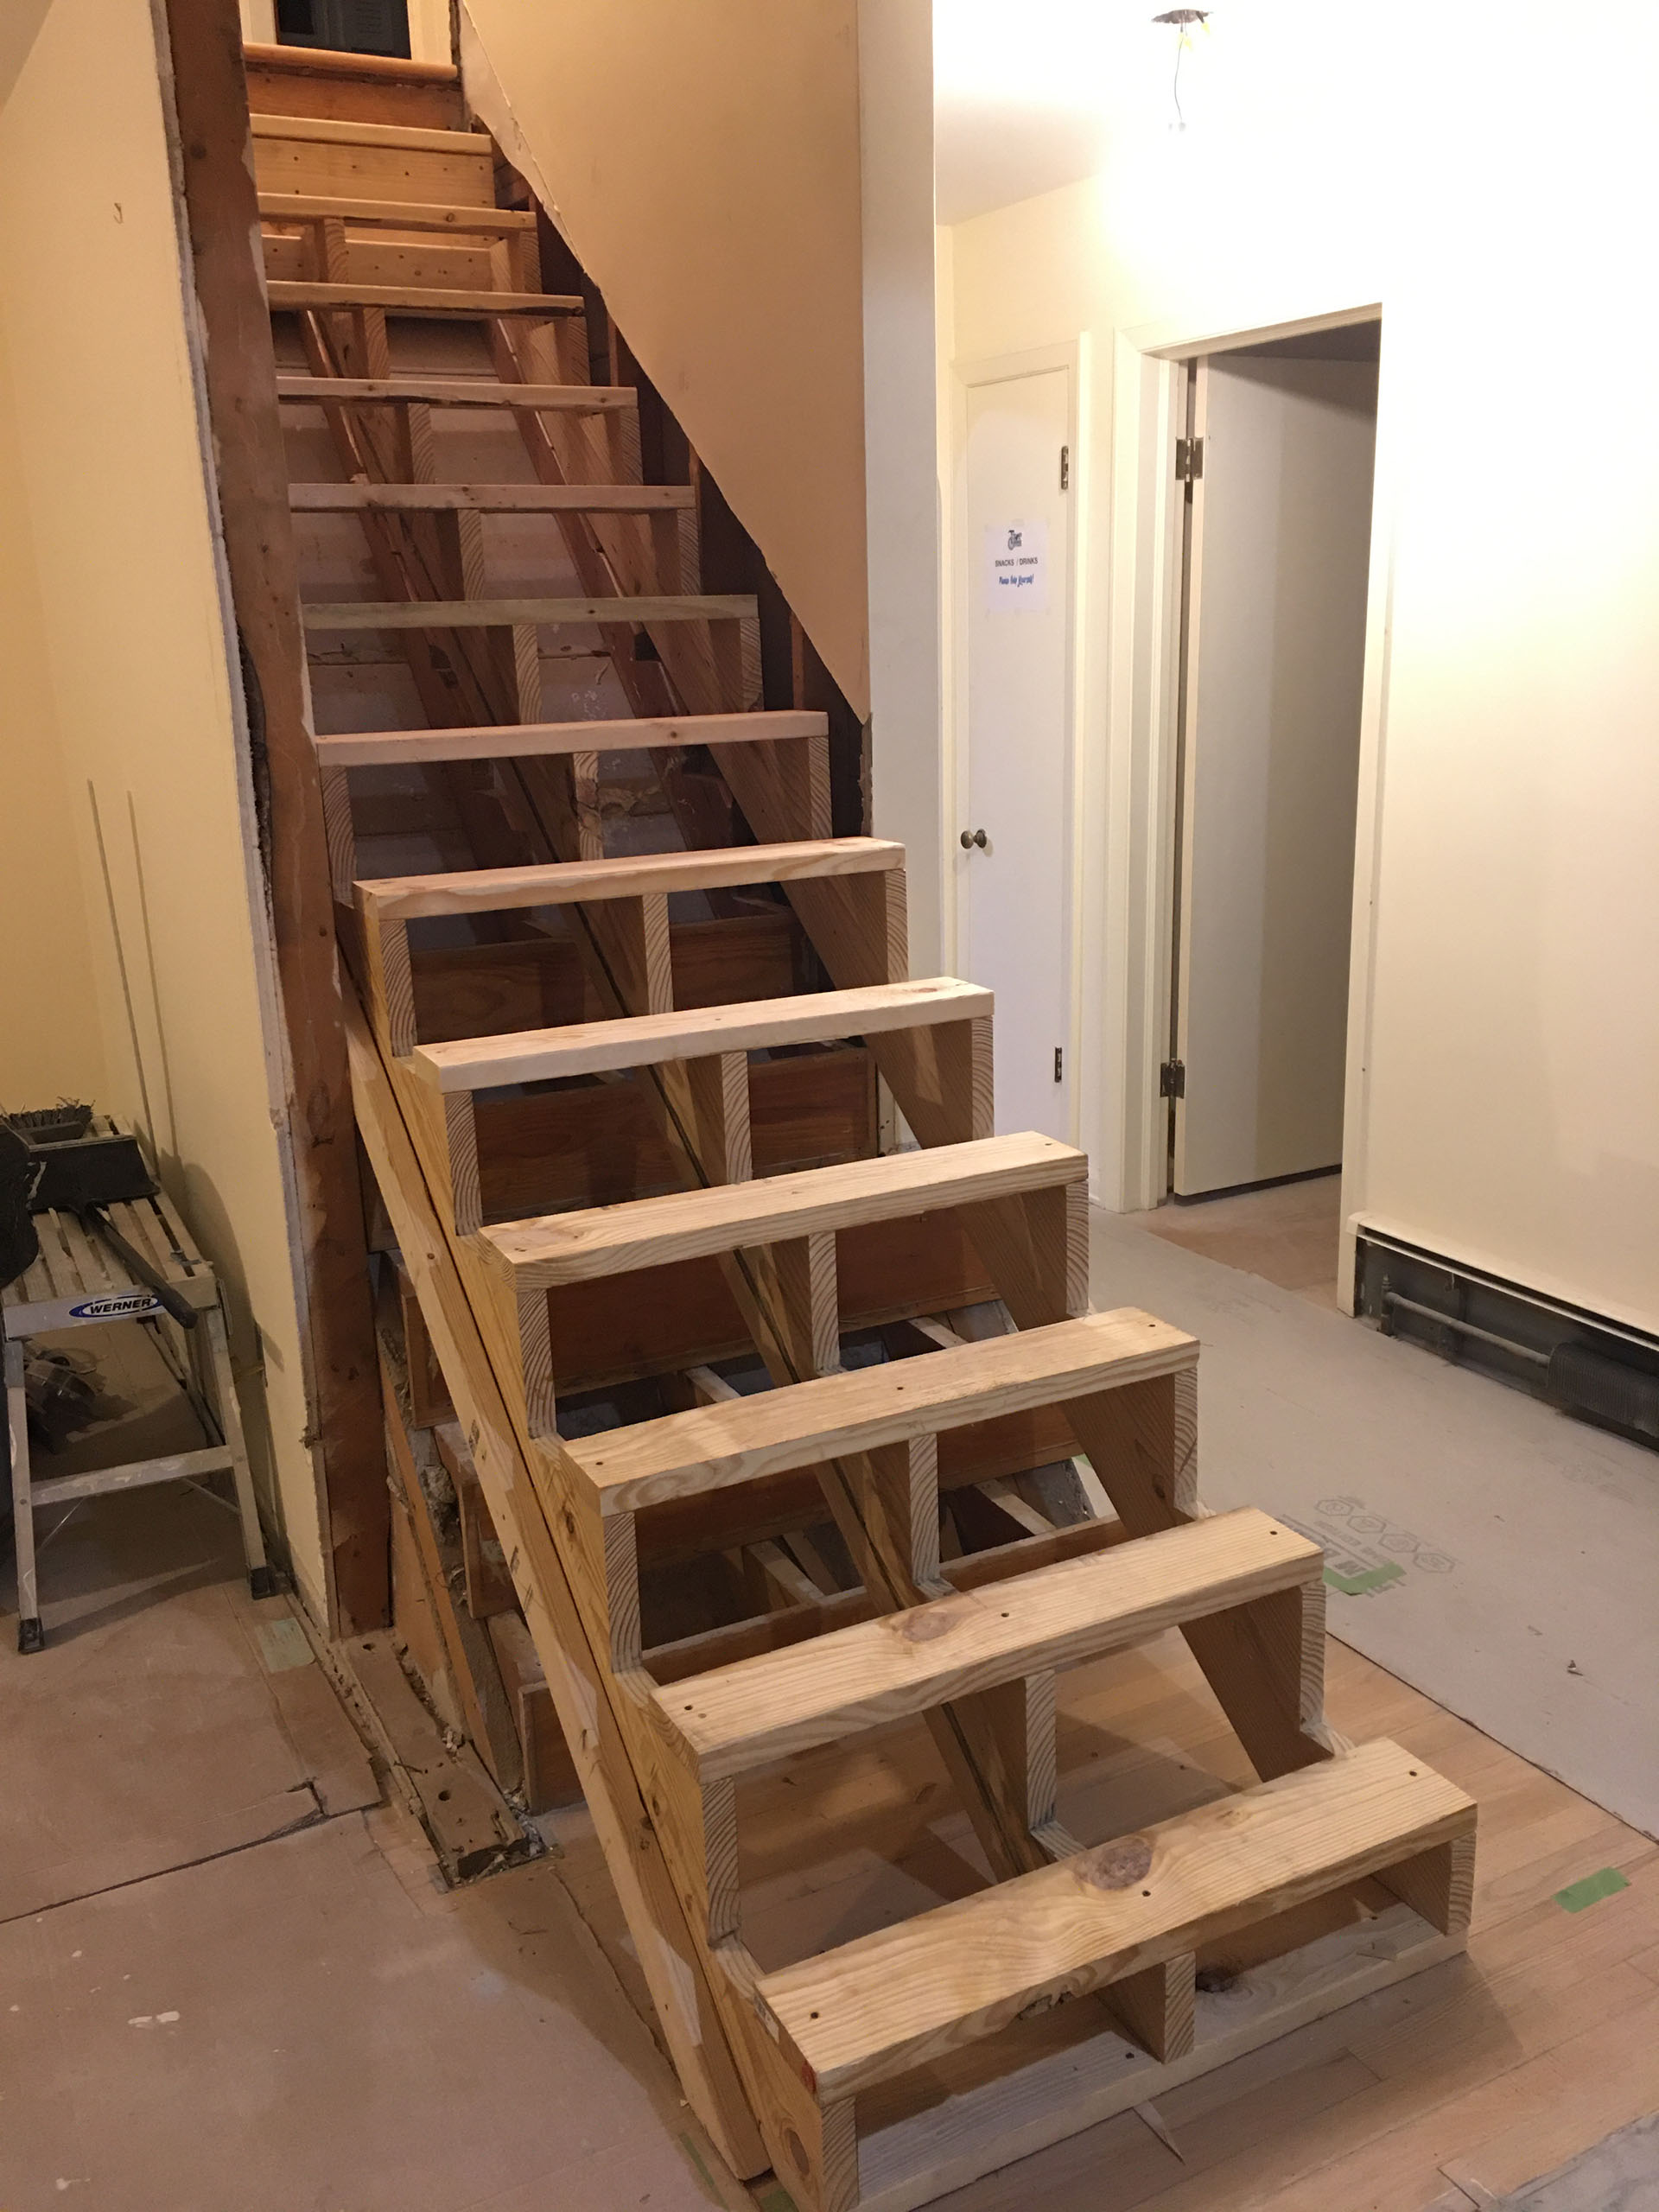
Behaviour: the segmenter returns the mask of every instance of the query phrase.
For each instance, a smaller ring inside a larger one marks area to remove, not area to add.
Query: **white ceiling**
[[[1087,177],[1099,169],[1108,132],[1116,127],[1174,127],[1172,83],[1179,41],[1175,28],[1152,21],[1167,0],[934,0],[936,179],[938,220],[950,225]],[[1182,88],[1189,104],[1199,93],[1208,33],[1199,27],[1182,61]]]

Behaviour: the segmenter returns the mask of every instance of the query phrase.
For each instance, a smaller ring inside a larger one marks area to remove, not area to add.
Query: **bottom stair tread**
[[[1195,1810],[760,1978],[756,1993],[761,2012],[824,2100],[849,2094],[1001,2028],[1031,2006],[1100,1987],[1245,1924],[1473,1833],[1473,1802],[1414,1756],[1385,1739]]]

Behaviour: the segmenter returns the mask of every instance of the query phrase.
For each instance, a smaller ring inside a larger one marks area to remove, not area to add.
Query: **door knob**
[[[976,847],[982,849],[987,847],[988,842],[986,831],[982,828],[971,832],[964,829],[960,834],[961,847],[965,850]]]

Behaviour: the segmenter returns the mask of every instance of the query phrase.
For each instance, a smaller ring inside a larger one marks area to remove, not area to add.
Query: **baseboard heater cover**
[[[1363,1226],[1357,1233],[1356,1312],[1392,1333],[1541,1397],[1564,1413],[1611,1429],[1659,1451],[1659,1342],[1585,1310],[1574,1308]]]

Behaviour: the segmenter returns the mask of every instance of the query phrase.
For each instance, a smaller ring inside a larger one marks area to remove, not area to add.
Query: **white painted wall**
[[[1147,349],[1255,331],[1381,302],[1384,315],[1373,598],[1351,1003],[1345,1207],[1356,1216],[1651,1330],[1659,1327],[1659,429],[1637,390],[1659,338],[1648,232],[1649,117],[1659,81],[1659,15],[1618,17],[1531,3],[1496,15],[1405,0],[1386,10],[1334,10],[1313,0],[1259,0],[1218,19],[1186,59],[1185,133],[1172,130],[1166,73],[1148,67],[1119,89],[1101,176],[957,226],[952,243],[955,353],[966,359],[1087,337],[1097,365],[1093,429],[1080,455],[1097,517],[1079,625],[1088,658],[1078,732],[1107,791],[1130,797],[1147,761],[1125,755],[1136,718],[1113,709],[1133,607],[1122,564],[1144,554],[1111,477]],[[1151,860],[1128,849],[1116,816],[1084,824],[1111,962],[1144,973],[1147,950],[1116,923]],[[1106,1134],[1097,1187],[1109,1204],[1134,1200],[1122,1080],[1132,1022],[1103,1032],[1091,1122]]]
[[[861,0],[858,11],[869,671],[874,829],[906,844],[911,972],[924,976],[942,969],[943,766],[941,754],[939,501],[938,493],[931,0]]]

